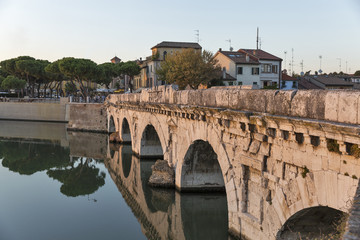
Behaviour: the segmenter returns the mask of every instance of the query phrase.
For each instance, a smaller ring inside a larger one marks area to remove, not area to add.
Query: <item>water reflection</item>
[[[151,174],[151,167],[156,161],[140,159],[132,155],[131,149],[130,145],[113,146],[109,147],[112,149],[111,158],[105,161],[105,165],[109,172],[111,177],[138,220],[142,226],[142,230],[148,239],[229,239],[227,231],[228,223],[226,195],[222,194],[181,194],[173,190],[153,188],[148,186],[147,182]]]
[[[62,183],[60,190],[64,195],[74,197],[82,195],[88,195],[96,192],[99,188],[105,184],[105,173],[100,171],[94,164],[102,161],[89,158],[84,158],[70,157],[70,151],[69,147],[63,147],[58,143],[48,140],[0,138],[0,157],[2,166],[13,172],[16,172],[22,175],[31,175],[42,171],[46,171],[47,175],[52,178],[57,180]]]

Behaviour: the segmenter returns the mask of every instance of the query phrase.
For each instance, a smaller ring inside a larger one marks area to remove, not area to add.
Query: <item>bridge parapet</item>
[[[223,89],[216,88],[212,89],[175,91],[172,86],[161,86],[156,89],[150,89],[144,90],[140,93],[116,95],[111,95],[107,98],[109,103],[126,102],[138,103],[187,105],[229,109],[265,113],[275,115],[313,119],[353,124],[360,124],[360,91],[338,90],[332,90],[328,91],[320,90],[304,90],[290,91],[268,90]]]

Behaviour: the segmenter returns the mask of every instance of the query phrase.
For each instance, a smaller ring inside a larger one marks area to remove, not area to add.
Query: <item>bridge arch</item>
[[[122,121],[122,122],[119,132],[120,130],[120,137],[123,143],[131,143],[131,132],[129,123],[126,117],[124,117]]]
[[[333,236],[331,237],[339,236],[340,239],[341,228],[346,226],[338,225],[344,218],[347,214],[343,212],[336,209],[325,206],[318,206],[304,209],[291,216],[277,233],[276,239],[280,240],[285,239],[295,239],[299,238],[304,239],[321,239],[325,237]]]
[[[167,160],[167,147],[166,143],[168,138],[169,137],[165,136],[166,132],[163,126],[154,115],[150,115],[150,117],[138,122],[137,130],[137,142],[133,144],[133,151],[141,157],[159,158],[163,158]]]
[[[181,191],[224,191],[225,189],[224,178],[218,161],[218,157],[209,142],[201,140],[196,140],[191,144],[184,157],[184,161],[182,165],[181,176]]]
[[[108,121],[108,131],[109,133],[113,133],[116,132],[116,127],[115,123],[114,118],[111,114]]]

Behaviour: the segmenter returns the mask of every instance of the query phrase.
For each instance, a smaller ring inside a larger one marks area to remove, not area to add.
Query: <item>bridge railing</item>
[[[297,90],[291,91],[269,90],[224,89],[219,88],[198,90],[189,90],[177,91],[171,86],[161,86],[156,89],[145,89],[141,93],[112,95],[107,98],[107,102],[115,104],[122,102],[128,102],[140,104],[150,103],[151,104],[168,104],[185,105],[220,108],[247,111],[263,113],[274,115],[297,117],[346,123],[353,124],[360,124],[360,91],[352,90]]]

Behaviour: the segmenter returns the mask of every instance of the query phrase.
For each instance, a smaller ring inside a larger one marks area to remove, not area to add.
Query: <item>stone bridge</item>
[[[142,158],[164,158],[175,171],[175,186],[180,191],[211,191],[226,190],[229,232],[233,235],[247,239],[283,239],[307,236],[313,237],[333,232],[334,224],[343,214],[349,212],[358,185],[360,174],[360,125],[360,96],[358,92],[348,91],[294,91],[219,89],[176,91],[170,86],[164,86],[157,89],[143,91],[136,94],[110,95],[106,102],[109,132],[118,132],[121,141],[131,143],[132,152]]]

